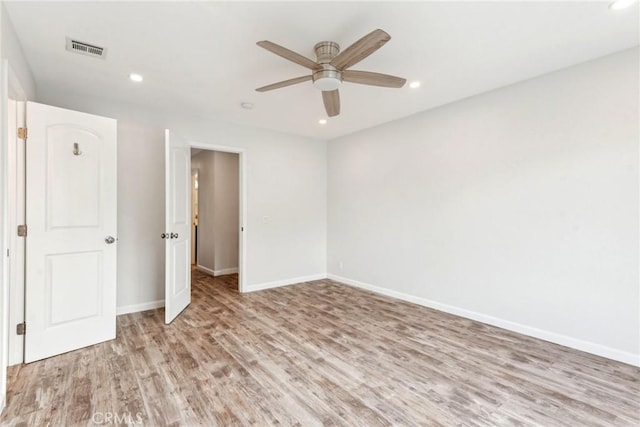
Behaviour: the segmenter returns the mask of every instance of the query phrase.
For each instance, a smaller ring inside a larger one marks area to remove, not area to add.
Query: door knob
[[[111,236],[108,236],[105,238],[105,242],[108,244],[112,244],[114,243],[116,239],[115,238]]]
[[[178,233],[171,233],[170,236],[171,239],[176,238],[178,238]]]
[[[162,233],[161,236],[162,239],[167,239],[169,237],[168,233]]]

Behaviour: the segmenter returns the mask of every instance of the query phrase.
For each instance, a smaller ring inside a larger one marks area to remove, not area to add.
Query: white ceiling
[[[324,139],[337,137],[496,88],[639,45],[639,14],[637,4],[624,11],[610,11],[607,2],[401,2],[100,2],[5,2],[39,88],[54,85],[61,89],[140,105]],[[313,59],[313,45],[320,40],[337,41],[343,48],[378,27],[392,35],[392,41],[351,69],[381,72],[422,81],[421,89],[391,89],[344,83],[341,89],[342,113],[322,127],[317,121],[325,115],[320,93],[309,82],[265,93],[254,92],[256,87],[307,74],[308,70],[258,47],[255,42],[266,38]],[[106,61],[65,52],[65,36],[108,48]],[[136,85],[127,78],[132,71],[144,75],[144,82]],[[253,111],[240,108],[242,101],[255,103]]]

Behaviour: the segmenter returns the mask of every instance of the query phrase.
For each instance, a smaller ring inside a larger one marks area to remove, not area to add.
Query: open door
[[[165,214],[166,222],[165,233],[161,234],[165,241],[166,264],[165,271],[165,323],[169,324],[188,306],[191,300],[190,241],[191,225],[190,200],[191,190],[190,145],[170,131],[166,129],[165,134],[165,196],[166,210]]]
[[[117,146],[117,124],[116,120],[30,102],[27,104],[26,183],[26,225],[20,234],[26,234],[26,313],[25,362],[30,362],[116,338],[116,292]]]

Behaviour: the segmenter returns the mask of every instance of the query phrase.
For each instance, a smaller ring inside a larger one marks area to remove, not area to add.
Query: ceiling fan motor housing
[[[337,56],[340,51],[340,47],[337,43],[329,41],[324,41],[315,45],[314,49],[317,57],[317,63],[321,65],[321,68],[314,70],[312,77],[313,83],[315,87],[323,91],[332,91],[338,89],[342,82],[342,72],[332,65],[330,64],[331,60]]]
[[[317,58],[317,62],[321,64],[326,64],[330,62],[337,56],[340,51],[340,47],[339,44],[331,41],[323,41],[318,43],[314,46],[314,50],[316,54]]]

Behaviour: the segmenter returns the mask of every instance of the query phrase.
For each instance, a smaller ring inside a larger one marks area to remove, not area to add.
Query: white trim
[[[9,353],[9,335],[10,331],[8,310],[9,306],[9,259],[4,255],[9,247],[8,230],[8,196],[7,192],[8,188],[7,158],[8,138],[7,128],[8,120],[8,60],[2,60],[0,67],[0,189],[0,254],[1,258],[0,263],[0,404],[0,413],[3,409],[6,401],[8,357]],[[2,14],[0,10],[0,18]]]
[[[196,269],[206,274],[213,276],[215,276],[215,271],[213,270],[198,264],[196,264]]]
[[[235,268],[229,268],[217,270],[214,270],[214,276],[220,276],[225,275],[234,274],[238,273],[239,270],[238,267],[233,267]]]
[[[14,99],[18,101],[26,102],[28,99],[27,95],[18,77],[14,71],[10,64],[7,63],[8,71],[8,97]]]
[[[224,275],[235,274],[239,272],[239,271],[238,267],[229,268],[217,270],[213,270],[198,264],[197,263],[196,268],[197,270],[215,277]]]
[[[263,290],[273,288],[296,284],[300,284],[306,282],[318,280],[326,279],[327,277],[326,273],[322,273],[318,274],[299,277],[275,281],[252,285],[247,286],[244,292],[251,292]]]
[[[4,194],[2,204],[9,203],[5,208],[3,218],[9,221],[8,226],[7,247],[10,251],[11,257],[8,261],[11,275],[6,282],[0,283],[0,290],[4,295],[6,307],[0,307],[6,315],[7,321],[2,328],[2,347],[6,338],[7,365],[11,366],[23,362],[23,348],[24,337],[11,334],[12,330],[11,325],[24,320],[24,278],[25,272],[24,255],[24,239],[18,241],[10,231],[15,229],[15,224],[7,214],[9,206],[18,207],[24,221],[24,203],[25,199],[24,186],[24,141],[16,139],[12,141],[20,146],[19,150],[18,164],[13,164],[10,172],[7,162],[17,159],[6,156],[0,156],[0,158],[6,159],[5,167],[1,170],[7,170],[7,174],[0,179],[0,183],[5,187],[19,185],[15,200],[6,199],[10,194]],[[4,107],[8,105],[8,98],[18,101],[17,122],[11,124],[26,126],[26,119],[25,114],[27,95],[18,77],[7,60],[2,60],[2,90],[0,111],[3,113],[0,140],[2,140],[3,148],[8,149],[9,141],[5,139],[9,134],[6,127],[8,118]],[[0,397],[0,408],[4,408],[6,401],[5,389],[1,386]],[[6,372],[5,361],[3,357],[0,369]],[[4,325],[1,320],[0,325]]]
[[[120,315],[139,312],[143,311],[152,310],[157,308],[164,307],[165,303],[164,299],[161,300],[151,301],[143,303],[123,306],[118,306],[116,309],[116,315]]]
[[[8,164],[9,201],[10,211],[8,215],[9,230],[16,230],[18,224],[25,224],[25,141],[17,138],[16,127],[26,127],[25,115],[26,111],[26,102],[9,99],[10,111],[14,109],[8,128],[10,138],[8,148]],[[25,295],[25,237],[18,237],[16,233],[9,233],[9,247],[11,255],[10,261],[9,302],[9,330],[12,330],[11,325],[16,325],[25,321],[24,301]],[[9,334],[9,366],[23,363],[24,357],[24,335]]]
[[[411,295],[372,285],[332,274],[327,274],[327,278],[343,284],[363,289],[416,304],[501,328],[575,349],[625,363],[636,366],[640,366],[640,354],[634,354],[598,344],[553,332],[540,329],[477,312]]]

